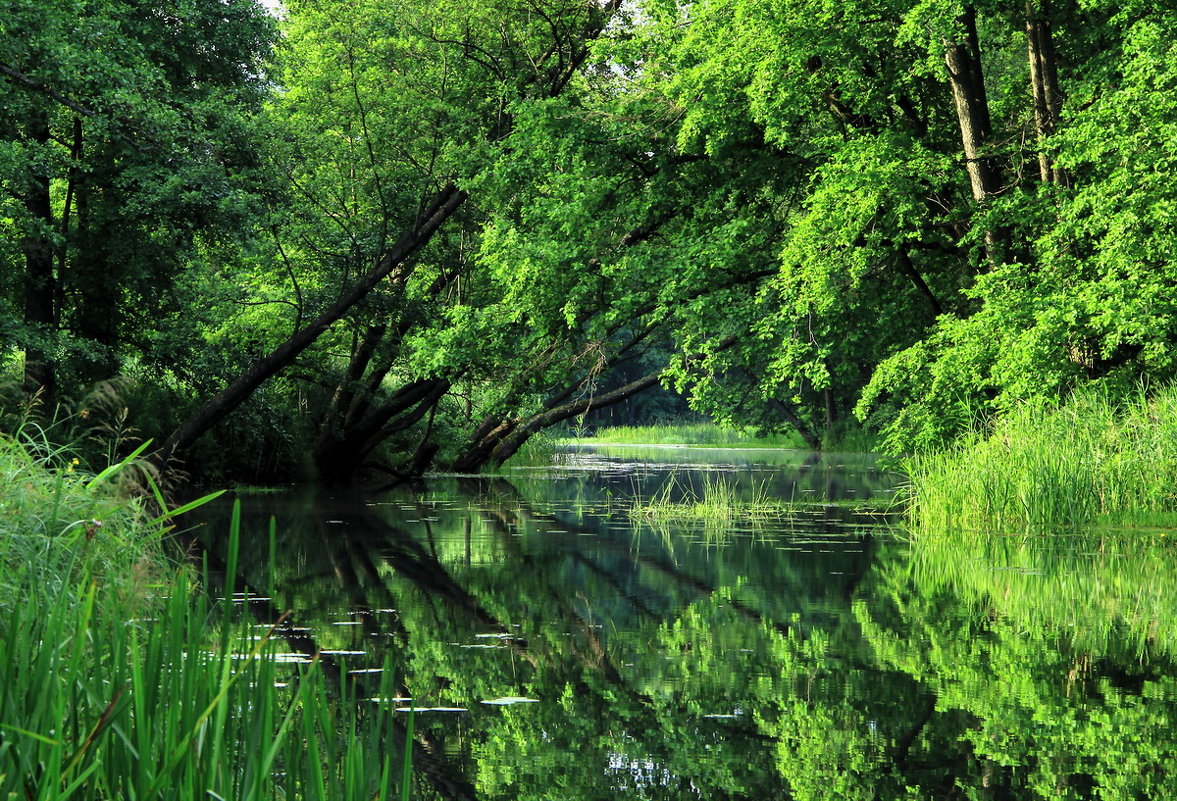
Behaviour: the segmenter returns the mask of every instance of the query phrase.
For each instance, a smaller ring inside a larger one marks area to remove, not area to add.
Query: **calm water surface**
[[[1163,532],[1095,532],[987,539],[954,533],[934,543],[916,542],[858,506],[883,507],[901,479],[865,456],[772,451],[614,447],[561,452],[554,468],[508,470],[502,478],[432,477],[421,487],[365,496],[323,489],[243,495],[245,582],[274,600],[265,609],[292,610],[291,651],[321,650],[326,664],[374,695],[387,654],[394,655],[397,706],[416,707],[415,728],[425,756],[415,776],[418,797],[454,799],[994,799],[1051,798],[1177,799],[1177,715],[1171,627],[1177,585],[1168,566],[1174,555]],[[693,498],[716,486],[730,487],[739,496],[790,500],[796,512],[770,524],[635,525],[629,510],[645,498]],[[211,519],[202,535],[213,553],[223,549],[224,520]],[[268,520],[275,518],[277,565],[268,570]]]

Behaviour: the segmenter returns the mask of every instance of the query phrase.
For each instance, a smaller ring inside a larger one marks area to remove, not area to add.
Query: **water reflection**
[[[273,608],[294,609],[294,621],[351,681],[366,681],[393,654],[397,691],[379,702],[417,708],[419,798],[541,799],[1177,798],[1166,768],[1174,760],[1174,671],[1167,642],[1171,600],[1153,591],[1173,586],[1161,552],[1137,544],[1127,559],[1093,559],[1090,540],[1060,554],[1058,541],[1001,545],[952,539],[909,546],[899,537],[866,525],[838,500],[887,495],[897,479],[863,458],[814,459],[797,454],[725,453],[676,453],[569,454],[551,471],[521,470],[501,479],[431,479],[424,492],[399,491],[374,497],[316,491],[246,497],[246,531],[265,532],[274,515],[278,563],[268,571],[266,536],[246,538],[245,581],[273,592]],[[750,493],[768,486],[780,497],[814,496],[815,504],[780,524],[733,531],[719,541],[695,530],[635,527],[628,507],[666,488],[687,494],[719,471]]]

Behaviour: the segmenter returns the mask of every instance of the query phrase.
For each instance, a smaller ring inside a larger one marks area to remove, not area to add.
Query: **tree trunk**
[[[992,134],[991,118],[984,84],[975,10],[969,5],[960,19],[965,29],[965,42],[945,41],[945,60],[959,125],[966,166],[973,198],[980,205],[1000,191],[999,171],[995,159],[984,152]],[[1002,262],[1002,248],[1009,236],[1003,229],[991,228],[984,235],[986,255],[991,265]]]
[[[450,183],[438,192],[412,226],[384,255],[376,266],[348,289],[338,300],[269,354],[256,361],[219,393],[208,400],[170,435],[158,451],[151,455],[151,463],[162,470],[176,454],[183,452],[211,428],[239,406],[266,380],[288,366],[328,328],[342,317],[384,279],[403,286],[412,273],[410,259],[461,206],[468,194]],[[585,3],[586,18],[578,36],[571,39],[568,53],[541,75],[524,82],[525,86],[543,79],[548,80],[545,95],[556,97],[589,55],[591,42],[603,32],[622,4],[621,0]],[[492,132],[491,139],[502,139],[510,134],[509,120]],[[549,52],[557,53],[563,44],[558,37]]]
[[[207,401],[172,434],[150,459],[156,467],[163,468],[173,456],[186,450],[201,436],[244,402],[263,382],[288,366],[325,331],[349,311],[385,278],[402,287],[412,273],[411,257],[430,241],[433,235],[461,206],[467,198],[467,193],[450,184],[436,194],[425,210],[384,256],[375,267],[345,291],[343,295],[306,326],[294,334],[273,351],[255,362],[218,394]]]
[[[68,280],[67,274],[73,212],[76,196],[80,206],[81,200],[81,187],[82,175],[81,160],[84,146],[82,120],[75,116],[73,123],[73,143],[71,149],[71,162],[68,175],[66,193],[60,222],[59,233],[61,241],[57,256],[58,260],[55,303],[56,323],[59,327],[64,306],[64,291]]]
[[[663,370],[659,369],[616,389],[599,395],[593,394],[575,401],[564,403],[549,401],[543,410],[524,419],[504,420],[495,425],[494,418],[487,418],[479,427],[479,433],[486,432],[480,437],[475,437],[451,467],[457,472],[477,472],[487,465],[499,466],[516,453],[529,438],[539,431],[570,418],[615,405],[659,383]],[[716,351],[727,350],[739,340],[736,336],[729,336],[716,345]],[[562,399],[568,397],[567,390],[554,396]],[[686,356],[688,362],[701,357]]]
[[[1038,146],[1038,156],[1041,182],[1067,186],[1071,185],[1065,169],[1055,166],[1044,149],[1045,140],[1053,134],[1059,124],[1063,97],[1059,85],[1056,53],[1054,48],[1049,15],[1049,0],[1041,0],[1041,7],[1036,10],[1033,0],[1026,2],[1026,35]]]
[[[126,270],[112,248],[117,226],[112,225],[109,208],[110,200],[84,183],[77,189],[78,219],[74,256],[70,266],[68,291],[72,300],[70,320],[71,333],[88,343],[87,358],[73,360],[73,371],[84,383],[108,379],[118,371],[118,362],[115,356],[120,332],[118,289]]]
[[[314,461],[320,477],[338,483],[346,481],[381,443],[395,434],[408,429],[424,417],[449,390],[450,382],[443,379],[422,379],[402,387],[384,404],[371,412],[355,424],[339,431],[331,439],[319,441],[314,453]]]
[[[55,327],[55,298],[57,293],[54,269],[54,250],[48,234],[53,224],[49,175],[39,166],[31,177],[23,202],[30,218],[28,231],[20,243],[25,262],[24,323],[34,340],[25,348],[24,391],[30,395],[39,394],[44,405],[52,410],[56,386],[56,371],[53,358],[43,343],[53,335]],[[39,149],[48,147],[50,136],[48,114],[42,110],[34,114],[29,125],[29,139]]]
[[[367,420],[350,435],[348,442],[356,442],[356,449],[361,459],[365,458],[381,444],[391,437],[410,428],[422,419],[426,413],[432,414],[440,401],[449,391],[451,387],[450,381],[445,379],[434,379],[424,382],[423,389],[411,405],[405,405],[391,415],[385,406],[373,414],[373,420]],[[428,428],[432,429],[432,416]],[[414,461],[419,461],[419,457],[414,457]],[[378,424],[380,420],[385,422]],[[429,433],[427,429],[426,439]]]
[[[775,398],[771,398],[768,402],[770,407],[776,411],[798,432],[809,448],[815,451],[821,451],[823,442],[805,423],[791,406]]]
[[[491,449],[483,464],[477,465],[478,470],[486,463],[497,467],[516,453],[528,439],[540,430],[573,417],[613,405],[625,400],[642,391],[658,384],[663,370],[658,370],[610,392],[592,396],[556,407],[532,416],[522,423],[516,426]]]
[[[965,42],[945,41],[945,60],[961,134],[961,138],[973,197],[978,202],[983,202],[990,196],[996,194],[999,188],[997,168],[992,158],[984,153],[984,148],[992,134],[990,114],[984,84],[977,32],[975,11],[969,6],[961,18],[966,30]]]
[[[934,317],[938,317],[943,313],[943,309],[938,299],[928,285],[916,266],[906,246],[900,246],[895,250],[901,272],[908,278],[919,293],[928,303]]]
[[[344,418],[351,408],[356,395],[357,388],[375,353],[377,347],[388,327],[383,324],[367,326],[353,348],[353,352],[346,371],[336,388],[321,421],[315,449],[316,455],[342,436],[345,425]]]

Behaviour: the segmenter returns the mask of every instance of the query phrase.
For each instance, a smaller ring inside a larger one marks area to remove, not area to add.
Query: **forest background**
[[[812,448],[857,419],[896,453],[936,449],[1021,407],[1063,403],[1074,389],[1094,384],[1113,399],[1164,385],[1175,377],[1177,13],[1155,3],[752,0],[510,0],[290,2],[276,16],[251,0],[8,2],[0,8],[0,358],[8,431],[35,417],[103,462],[149,437],[159,446],[154,460],[205,480],[351,479],[366,469],[410,476],[434,468],[473,472],[503,463],[538,432],[624,402],[638,419],[658,416],[657,386],[674,391],[698,414],[765,432],[796,430]]]

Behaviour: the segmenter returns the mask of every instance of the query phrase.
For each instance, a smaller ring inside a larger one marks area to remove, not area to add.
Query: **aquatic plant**
[[[988,436],[974,436],[945,452],[909,459],[904,463],[911,480],[906,492],[913,528],[922,536],[952,535],[963,530],[992,531],[1037,527],[1091,524],[1146,526],[1177,524],[1177,390],[1171,388],[1118,403],[1105,393],[1091,390],[1075,394],[1063,406],[1026,405],[997,421]]]
[[[722,478],[710,478],[705,481],[701,494],[672,476],[655,495],[648,499],[636,498],[629,511],[630,518],[642,522],[668,522],[749,523],[778,521],[796,514],[800,505],[773,496],[765,484],[754,485],[746,492],[740,492],[735,483]]]
[[[362,691],[357,682],[331,680],[317,657],[284,655],[278,643],[283,621],[271,618],[260,627],[248,614],[249,604],[233,603],[236,547],[240,540],[239,512],[234,512],[226,586],[220,599],[210,596],[192,568],[168,562],[160,545],[174,511],[156,514],[111,489],[111,480],[130,463],[127,459],[95,475],[83,475],[71,461],[55,471],[11,439],[0,439],[0,509],[0,552],[5,567],[0,602],[0,798],[134,798],[329,799],[410,797],[412,733],[385,704],[359,704]],[[394,666],[386,661],[377,697],[393,696]]]

